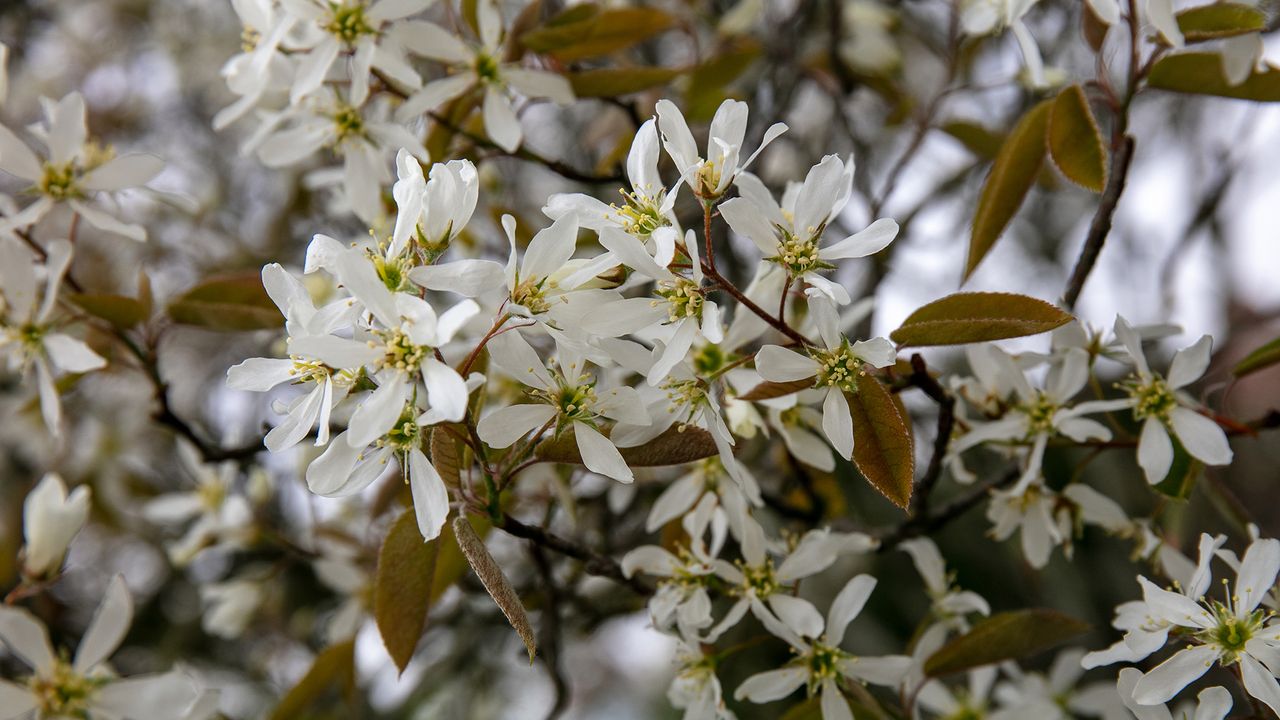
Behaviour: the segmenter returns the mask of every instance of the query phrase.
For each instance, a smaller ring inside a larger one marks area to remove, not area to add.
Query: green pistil
[[[43,168],[42,175],[36,187],[40,193],[54,200],[59,201],[80,197],[81,193],[76,185],[78,173],[74,163],[68,163],[60,166],[46,163]]]
[[[374,28],[369,25],[364,15],[364,8],[362,4],[347,5],[347,4],[330,3],[331,15],[329,23],[325,26],[325,30],[349,45],[355,43],[361,36],[375,33]]]
[[[393,292],[410,291],[412,287],[408,275],[414,264],[411,258],[406,256],[388,259],[378,252],[372,252],[369,257],[376,271],[386,287]]]
[[[1053,429],[1053,418],[1060,406],[1045,393],[1038,393],[1037,398],[1032,402],[1024,406],[1023,410],[1028,419],[1028,434],[1032,436],[1049,432]]]
[[[1135,420],[1142,421],[1149,417],[1155,417],[1163,422],[1167,421],[1170,411],[1178,404],[1173,391],[1169,389],[1165,381],[1158,376],[1153,376],[1149,382],[1144,383],[1134,380],[1120,385],[1130,396],[1136,400],[1133,410]]]
[[[750,566],[739,560],[737,564],[744,577],[740,592],[744,593],[752,590],[758,599],[766,598],[778,591],[781,586],[776,578],[772,559],[767,558],[762,566]]]
[[[811,357],[820,364],[820,369],[816,380],[819,386],[835,387],[847,392],[856,392],[856,384],[858,376],[864,373],[862,369],[863,361],[852,352],[851,346],[846,339],[840,348],[832,350],[811,350]]]
[[[839,664],[853,656],[838,648],[815,642],[805,660],[809,673],[809,684],[810,692],[816,692],[821,684],[827,679],[836,679],[840,677]]]
[[[647,236],[656,229],[669,225],[669,221],[660,212],[661,205],[665,197],[665,192],[661,190],[655,198],[639,192],[630,193],[625,190],[619,190],[624,200],[623,206],[615,205],[611,206],[628,233],[641,237]]]
[[[684,278],[678,278],[673,281],[664,281],[660,283],[655,291],[656,295],[666,302],[668,310],[668,322],[676,322],[684,318],[691,317],[700,320],[705,300],[703,291],[697,283]]]
[[[431,348],[414,344],[407,334],[397,329],[377,333],[379,337],[383,339],[384,356],[380,361],[381,367],[390,367],[416,376],[423,362],[431,352]],[[370,341],[370,347],[376,347],[376,343]]]
[[[448,248],[453,235],[453,227],[451,222],[440,238],[428,238],[419,226],[415,228],[415,240],[423,256],[424,264],[430,264],[443,255]]]
[[[798,236],[779,226],[776,230],[780,236],[778,254],[767,259],[786,268],[792,277],[798,277],[809,272],[834,268],[831,264],[823,262],[820,258],[818,241],[824,228],[810,228],[804,237]]]
[[[720,370],[728,362],[728,357],[719,345],[706,344],[695,352],[692,359],[693,366],[699,375],[710,375]]]
[[[379,447],[390,447],[398,454],[402,456],[412,450],[421,446],[421,428],[416,421],[417,411],[413,403],[409,402],[405,406],[392,429],[375,443]]]
[[[499,64],[497,59],[487,54],[481,53],[476,56],[474,64],[474,71],[481,81],[495,84],[500,82],[499,73]]]
[[[336,110],[332,116],[336,128],[335,133],[336,143],[340,144],[347,139],[364,136],[364,127],[363,120],[359,112],[355,107],[348,105],[343,105]]]
[[[50,677],[32,676],[27,683],[27,687],[35,698],[42,717],[87,717],[89,697],[104,683],[105,679],[91,678],[78,674],[70,664],[62,659],[55,663]]]
[[[1236,662],[1244,651],[1247,643],[1262,628],[1269,616],[1268,611],[1256,610],[1243,618],[1238,618],[1229,607],[1217,601],[1213,601],[1209,608],[1216,620],[1214,626],[1197,633],[1196,637],[1206,644],[1214,646],[1221,651],[1221,661],[1224,665]]]
[[[536,282],[532,279],[517,283],[511,294],[512,302],[527,309],[531,313],[537,315],[549,311],[550,305],[545,296],[546,292],[547,278],[540,278]]]

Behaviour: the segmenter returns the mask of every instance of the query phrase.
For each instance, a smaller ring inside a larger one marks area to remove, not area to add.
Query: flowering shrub
[[[43,35],[128,12],[128,1],[82,9],[20,2],[1,80],[0,167],[11,195],[0,195],[0,348],[6,356],[3,604],[0,608],[0,718],[436,717],[935,718],[1258,718],[1280,715],[1280,541],[1266,537],[1276,522],[1273,500],[1275,405],[1276,340],[1227,355],[1115,294],[1082,296],[1095,269],[1132,261],[1107,251],[1126,225],[1118,206],[1158,181],[1134,170],[1136,148],[1177,149],[1141,123],[1138,109],[1175,94],[1280,102],[1275,72],[1262,58],[1271,12],[1246,4],[958,2],[519,3],[473,0],[231,0],[243,32],[238,54],[208,4],[179,19],[144,1],[135,22],[169,38],[190,83],[138,79],[227,96],[179,131],[186,156],[161,161],[164,133],[112,128],[102,74],[48,80]],[[925,248],[947,279],[900,273],[931,214],[947,204],[965,225],[966,254]],[[967,166],[933,186],[919,169],[944,134],[965,148]],[[1194,225],[1214,224],[1230,175],[1198,201]],[[224,197],[186,180],[201,146]],[[1048,240],[1064,272],[1009,253]],[[1007,106],[997,130],[964,118],[990,110],[989,94]],[[658,668],[658,681],[616,669]],[[915,287],[895,295],[894,272]],[[1087,220],[1064,224],[1058,206]]]

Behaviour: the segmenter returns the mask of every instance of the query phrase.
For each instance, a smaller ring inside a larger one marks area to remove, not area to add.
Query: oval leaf
[[[1042,300],[1022,295],[1006,293],[973,292],[953,294],[928,304],[915,311],[890,335],[894,341],[905,346],[953,345],[996,340],[1033,335],[1051,330],[1069,322],[1073,317],[1059,308]]]
[[[105,321],[122,330],[127,330],[147,320],[149,313],[145,304],[140,300],[125,296],[108,294],[94,294],[70,293],[65,296],[73,303],[88,313]]]
[[[857,377],[856,392],[847,394],[854,430],[853,462],[875,489],[896,505],[904,509],[908,507],[913,489],[914,469],[913,437],[910,426],[895,399],[874,376],[864,373]]]
[[[511,584],[465,516],[459,515],[453,522],[454,533],[462,553],[486,589],[524,643],[532,663],[537,651],[533,630],[523,605]]]
[[[263,288],[259,272],[252,272],[214,278],[197,285],[170,304],[168,312],[175,322],[221,331],[238,331],[281,328],[284,319]]]
[[[1028,657],[1088,631],[1090,626],[1085,622],[1052,609],[1027,609],[994,615],[979,622],[967,633],[951,640],[929,657],[924,664],[925,675],[936,677],[968,670],[1003,661]]]
[[[1093,192],[1102,192],[1106,177],[1106,152],[1101,134],[1084,92],[1080,85],[1072,85],[1060,92],[1053,102],[1049,115],[1046,133],[1047,148],[1051,158],[1063,175],[1073,182]]]
[[[1266,26],[1266,17],[1258,8],[1239,3],[1218,2],[1187,9],[1177,13],[1176,20],[1186,42],[1193,43],[1236,36],[1264,30]]]
[[[1280,337],[1252,351],[1231,370],[1236,377],[1243,377],[1255,372],[1280,363]]]
[[[621,51],[676,25],[676,18],[660,9],[645,7],[626,7],[601,10],[592,5],[570,8],[540,27],[524,34],[520,39],[521,45],[535,52],[548,53],[565,62],[580,60]]]
[[[1183,53],[1163,57],[1155,63],[1148,77],[1148,83],[1150,87],[1183,93],[1208,95],[1265,102],[1280,102],[1280,70],[1271,69],[1261,72],[1255,71],[1243,82],[1237,85],[1229,85],[1223,74],[1220,56],[1216,53]]]
[[[440,537],[424,543],[416,521],[415,513],[410,509],[402,513],[391,526],[379,553],[374,585],[374,618],[385,645],[398,669],[403,672],[412,657],[425,626],[432,595],[432,589],[440,547]]]
[[[814,386],[814,378],[807,378],[799,380],[784,382],[763,381],[742,395],[738,396],[738,400],[755,401],[771,399],[788,395],[807,389]]]
[[[284,697],[270,716],[271,720],[288,720],[307,716],[306,710],[319,702],[331,689],[338,688],[349,699],[355,687],[354,640],[349,640],[331,646],[319,654],[306,674]]]
[[[459,443],[450,433],[443,430],[441,426],[436,426],[432,431],[430,441],[430,457],[432,464],[440,475],[447,486],[455,489],[459,487],[461,470]]]
[[[974,219],[965,272],[966,278],[970,275],[996,242],[1022,203],[1031,186],[1035,183],[1044,158],[1047,121],[1052,100],[1046,100],[1036,105],[1022,117],[1006,138],[997,155],[982,191]]]
[[[628,68],[602,68],[572,72],[567,75],[576,96],[580,98],[593,97],[616,97],[638,92],[666,84],[680,73],[676,69],[660,67],[630,67]]]
[[[683,464],[713,456],[718,452],[713,439],[708,432],[698,427],[673,425],[649,442],[635,447],[619,448],[620,453],[630,467],[647,467]],[[571,429],[556,437],[545,440],[537,446],[535,455],[544,461],[575,464],[583,464],[573,431]]]

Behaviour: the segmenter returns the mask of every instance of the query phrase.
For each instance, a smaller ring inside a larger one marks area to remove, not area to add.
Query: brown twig
[[[1070,310],[1074,308],[1085,283],[1096,262],[1112,226],[1115,211],[1125,186],[1135,144],[1132,136],[1124,135],[1113,152],[1108,179],[1080,255],[1069,279],[1063,298],[1063,305]]]
[[[590,574],[611,579],[628,587],[638,594],[647,595],[653,593],[653,588],[639,578],[627,577],[619,563],[612,558],[601,555],[581,544],[554,534],[542,528],[523,523],[508,514],[502,514],[499,527],[513,536],[528,540],[555,552],[582,561],[585,571]]]

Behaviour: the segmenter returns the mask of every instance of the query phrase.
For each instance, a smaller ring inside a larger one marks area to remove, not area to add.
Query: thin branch
[[[1096,262],[1112,226],[1114,214],[1125,186],[1135,144],[1132,136],[1125,134],[1113,152],[1108,181],[1094,216],[1082,250],[1064,292],[1063,305],[1070,310],[1074,308],[1084,285]]]
[[[627,577],[617,560],[599,554],[582,544],[554,534],[539,527],[528,525],[519,521],[510,515],[504,514],[501,518],[500,527],[513,536],[528,540],[548,549],[583,562],[585,571],[590,574],[608,578],[628,587],[638,594],[649,595],[654,589],[638,578]]]

